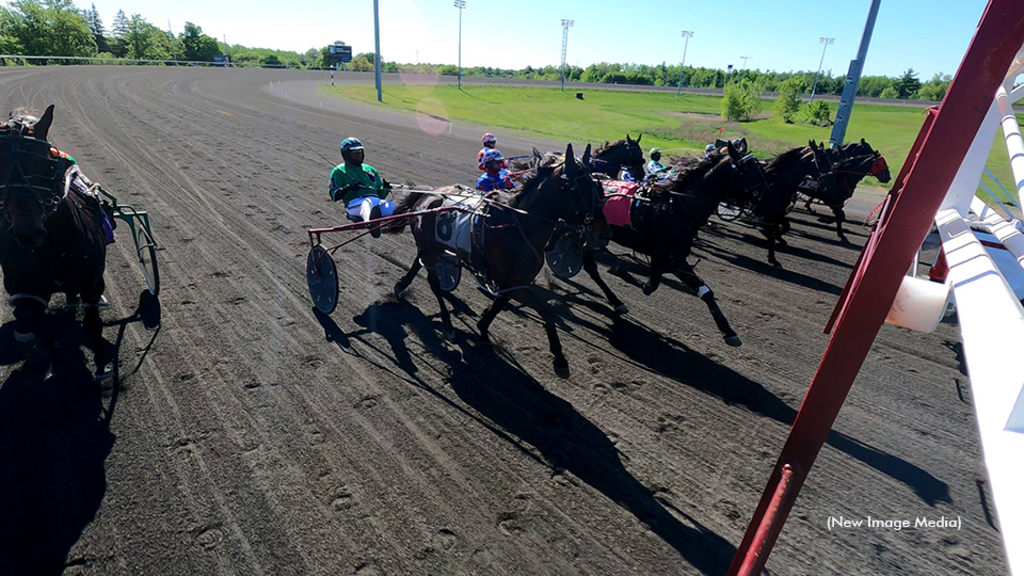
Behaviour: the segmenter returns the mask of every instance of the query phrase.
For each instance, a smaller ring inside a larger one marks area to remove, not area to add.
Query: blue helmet
[[[358,139],[353,137],[349,137],[342,141],[340,148],[342,155],[347,151],[356,150],[360,150],[364,149],[363,143]]]

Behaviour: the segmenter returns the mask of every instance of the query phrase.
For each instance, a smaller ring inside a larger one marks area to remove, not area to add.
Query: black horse
[[[610,234],[602,209],[604,198],[601,188],[593,179],[589,170],[590,148],[588,144],[581,166],[576,160],[570,143],[564,156],[564,164],[556,167],[540,167],[515,196],[493,192],[484,197],[484,209],[489,213],[479,229],[483,253],[476,259],[470,254],[457,254],[463,266],[478,270],[485,269],[489,287],[497,296],[477,324],[482,341],[488,341],[488,327],[511,298],[537,310],[543,319],[556,374],[562,377],[569,376],[569,365],[563,354],[555,326],[554,309],[531,290],[531,285],[544,264],[543,250],[557,229],[567,226],[580,236],[583,243],[600,247],[606,244]],[[444,298],[437,267],[447,247],[439,243],[435,238],[436,212],[411,218],[411,227],[419,251],[410,269],[394,288],[396,296],[407,288],[421,268],[427,267],[429,284],[439,303],[444,334],[451,341],[455,334]],[[431,193],[412,193],[401,202],[395,211],[396,215],[433,209],[441,206],[445,201],[444,188]],[[392,234],[404,229],[407,219],[386,229]]]
[[[858,183],[867,175],[875,176],[881,183],[887,183],[892,179],[885,158],[862,139],[859,143],[850,143],[832,151],[824,151],[820,147],[814,151],[817,156],[827,158],[828,168],[813,180],[807,181],[809,185],[799,187],[798,191],[812,200],[816,200],[829,207],[833,212],[838,237],[844,242],[848,241],[842,227],[845,217],[844,207],[847,201],[851,198]],[[812,212],[810,200],[805,207]],[[813,140],[810,144],[815,148]]]
[[[68,158],[46,140],[52,123],[54,106],[50,105],[39,119],[26,109],[17,109],[0,129],[0,265],[16,321],[15,338],[24,343],[46,334],[45,313],[52,295],[61,291],[69,299],[80,298],[85,309],[84,328],[92,339],[97,377],[104,375],[107,364],[98,305],[104,290],[103,272],[105,267],[106,237],[101,210],[98,205],[79,195],[70,185],[70,174],[77,172]]]
[[[753,156],[742,156],[730,142],[726,146],[682,172],[678,172],[652,185],[645,196],[633,199],[630,209],[631,226],[611,226],[613,241],[650,257],[650,277],[643,287],[644,294],[650,295],[659,287],[661,276],[666,273],[673,273],[705,302],[725,340],[731,347],[742,344],[715,301],[714,294],[687,261],[699,229],[704,226],[723,199],[759,203],[754,197],[764,197],[766,185],[762,168]],[[584,269],[601,289],[618,314],[628,309],[600,277],[593,250],[584,251]]]

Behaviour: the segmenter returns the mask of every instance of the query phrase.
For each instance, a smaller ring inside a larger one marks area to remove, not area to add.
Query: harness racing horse
[[[725,148],[688,167],[688,171],[676,173],[649,188],[647,198],[633,198],[630,210],[631,226],[611,226],[613,241],[651,258],[649,279],[643,287],[644,295],[650,295],[659,287],[661,275],[672,272],[704,301],[727,343],[734,347],[742,343],[715,302],[714,294],[698,276],[687,260],[700,228],[705,225],[721,201],[728,198],[740,201],[754,201],[753,196],[763,196],[767,191],[760,163],[751,155],[742,157],[730,141]],[[592,249],[584,252],[584,268],[603,292],[618,313],[625,313],[628,309],[600,277]]]
[[[515,195],[493,192],[483,198],[488,214],[479,229],[482,246],[481,260],[475,260],[472,255],[458,254],[460,263],[472,269],[484,268],[489,281],[486,286],[496,297],[477,323],[482,342],[489,341],[488,328],[495,317],[512,298],[535,309],[542,317],[554,362],[554,371],[561,377],[569,376],[569,365],[563,354],[555,326],[555,313],[551,306],[531,290],[531,285],[544,264],[543,250],[558,229],[568,227],[581,235],[585,244],[596,247],[606,246],[610,231],[602,211],[604,199],[600,186],[595,183],[587,166],[590,160],[590,145],[585,150],[582,166],[576,161],[570,143],[565,153],[564,165],[556,167],[540,167]],[[396,296],[407,288],[421,268],[427,268],[429,284],[440,306],[444,337],[453,341],[455,333],[444,298],[437,267],[446,247],[434,236],[438,213],[428,213],[401,220],[387,229],[389,233],[400,233],[409,219],[418,250],[417,257],[408,272],[395,286]],[[396,215],[440,208],[445,201],[444,188],[433,192],[409,194],[394,211]]]
[[[101,211],[70,188],[71,162],[47,141],[48,131],[52,123],[54,106],[50,105],[38,120],[25,109],[15,111],[8,122],[0,128],[0,259],[5,287],[16,318],[15,338],[23,343],[45,334],[45,313],[51,297],[55,292],[63,292],[69,300],[79,296],[85,308],[84,328],[92,339],[97,378],[104,375],[107,362],[102,335],[102,325],[97,305],[104,291],[103,273],[105,268],[106,238]]]
[[[875,176],[882,184],[891,181],[891,175],[884,157],[878,152],[874,150],[862,139],[860,143],[848,144],[828,155],[833,157],[826,172],[817,177],[814,186],[800,186],[799,192],[826,205],[833,211],[838,237],[844,242],[848,241],[843,231],[842,225],[845,220],[844,206],[852,196],[857,185],[866,175]],[[806,207],[813,212],[808,201]]]

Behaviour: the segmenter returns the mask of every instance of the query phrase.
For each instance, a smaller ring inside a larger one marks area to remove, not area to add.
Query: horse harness
[[[6,212],[10,195],[13,190],[25,190],[32,194],[43,210],[45,218],[52,215],[60,204],[67,196],[70,184],[69,169],[72,164],[69,159],[47,141],[24,135],[10,129],[0,130],[0,154],[6,151],[11,155],[8,161],[9,170],[5,181],[0,184],[0,213]],[[26,170],[24,164],[32,162],[46,162],[49,174],[36,174]]]

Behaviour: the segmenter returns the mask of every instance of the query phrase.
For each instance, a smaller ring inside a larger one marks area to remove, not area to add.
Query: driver
[[[488,149],[483,154],[483,168],[485,172],[477,181],[476,188],[478,191],[487,192],[498,190],[510,189],[514,187],[513,183],[510,176],[504,168],[504,160],[500,151],[496,149]]]
[[[396,207],[394,203],[385,200],[392,186],[381,177],[375,168],[364,163],[364,145],[358,138],[349,137],[342,141],[340,149],[344,162],[333,169],[330,174],[330,186],[329,191],[332,201],[344,201],[348,216],[354,220],[361,220],[365,222],[392,215]],[[380,237],[380,227],[371,228],[371,234],[375,239]]]
[[[649,155],[651,159],[644,167],[647,176],[652,176],[669,170],[660,162],[661,158],[661,150],[656,147],[650,150]]]

